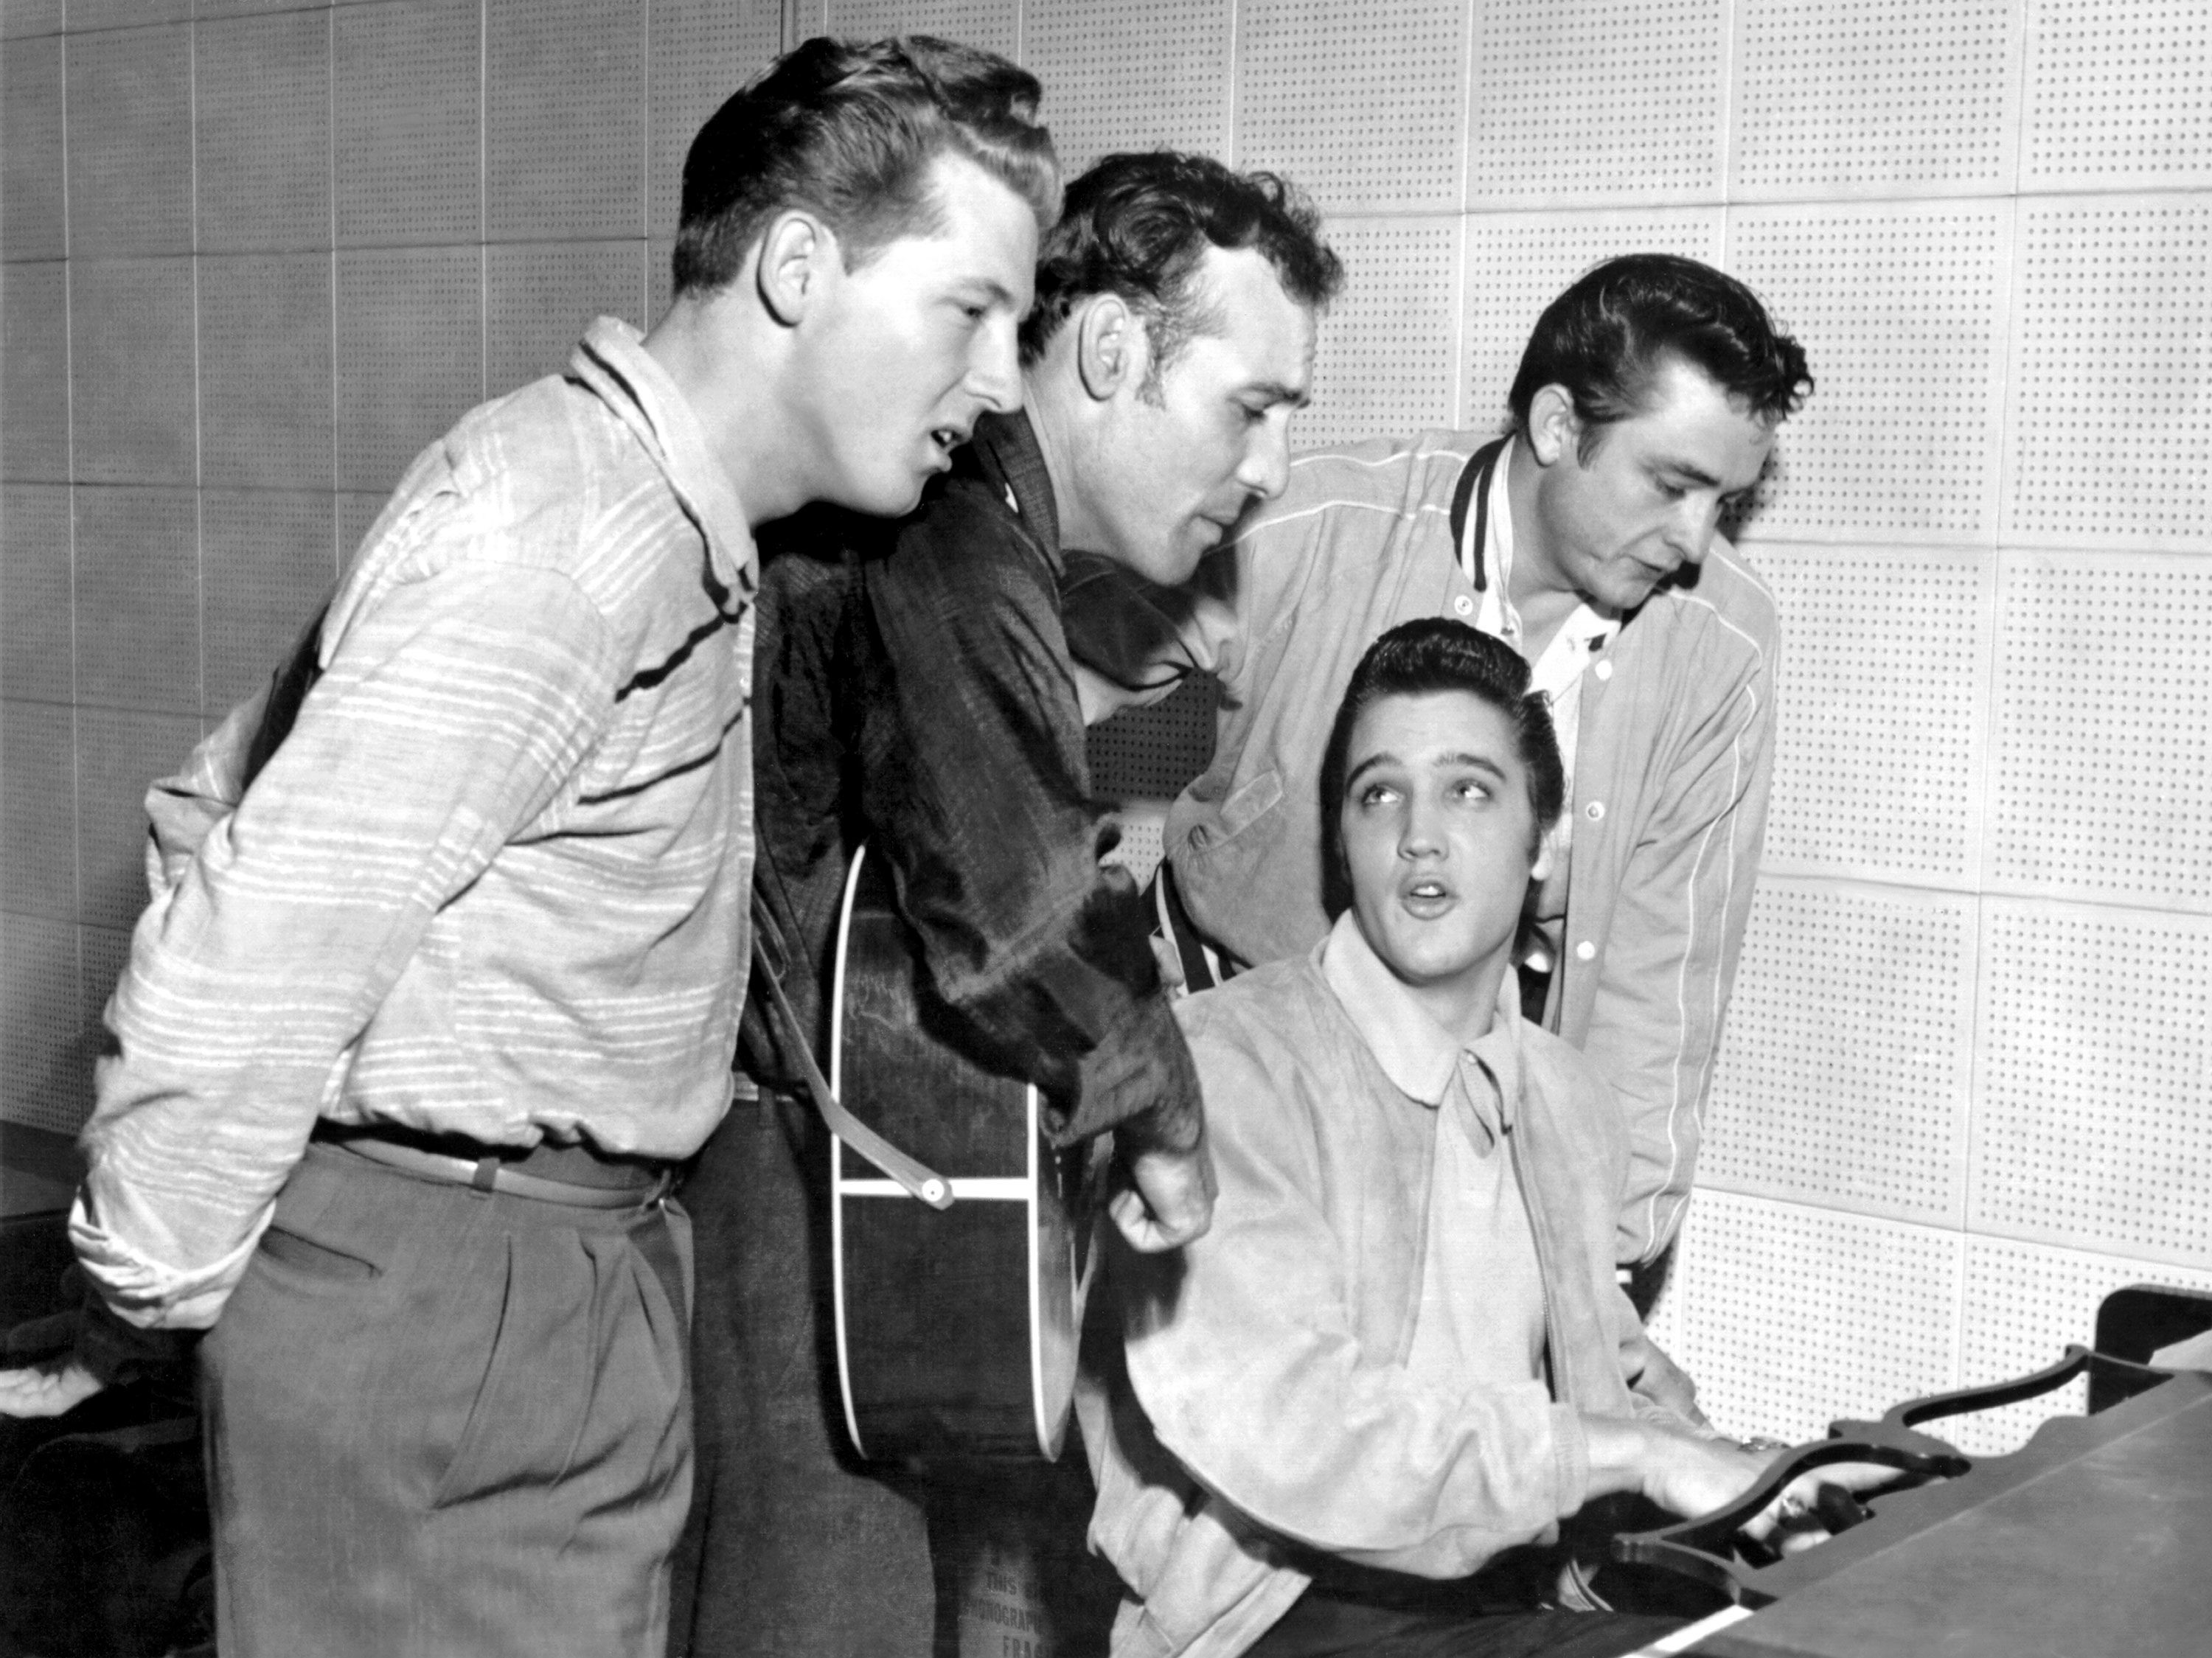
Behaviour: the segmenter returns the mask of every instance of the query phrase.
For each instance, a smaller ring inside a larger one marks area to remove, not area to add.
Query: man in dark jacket
[[[1148,914],[1127,873],[1100,861],[1109,827],[1090,793],[1081,704],[1058,612],[1063,548],[1097,553],[1158,584],[1181,581],[1253,504],[1280,494],[1288,469],[1288,422],[1307,398],[1317,314],[1340,280],[1310,210],[1274,178],[1238,175],[1206,158],[1158,154],[1108,158],[1077,183],[1042,255],[1023,348],[1025,412],[981,420],[951,471],[896,526],[836,515],[797,519],[766,557],[757,661],[759,889],[787,959],[781,980],[803,1034],[820,1050],[823,973],[845,873],[861,840],[890,861],[932,992],[974,1055],[1041,1086],[1063,1145],[1113,1130],[1121,1182],[1109,1207],[1122,1236],[1139,1249],[1170,1249],[1203,1232],[1212,1203],[1197,1080],[1147,944]],[[738,1105],[708,1145],[686,1193],[698,1224],[701,1297],[695,1339],[702,1473],[691,1531],[697,1582],[691,1650],[702,1655],[928,1651],[933,1588],[920,1509],[891,1485],[855,1472],[826,1412],[823,1296],[809,1195],[826,1188],[827,1145],[795,1058],[757,1017],[745,1056],[759,1103]]]

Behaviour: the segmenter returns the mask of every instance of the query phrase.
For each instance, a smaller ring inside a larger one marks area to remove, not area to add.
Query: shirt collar
[[[1497,1016],[1488,1034],[1464,1046],[1431,1016],[1382,961],[1361,933],[1352,911],[1347,908],[1339,918],[1322,947],[1320,965],[1325,979],[1387,1078],[1403,1093],[1433,1109],[1443,1102],[1463,1061],[1471,1060],[1486,1072],[1496,1090],[1501,1126],[1510,1127],[1520,1090],[1520,1003],[1516,975],[1510,969],[1501,977]]]
[[[643,346],[643,337],[635,327],[621,319],[603,316],[593,321],[569,358],[568,373],[584,383],[653,454],[703,533],[717,578],[750,597],[757,586],[757,560],[752,556],[752,537],[733,482],[711,447],[691,406],[674,381]]]
[[[1508,596],[1515,556],[1515,539],[1509,489],[1510,466],[1518,436],[1508,437],[1492,470],[1487,490],[1484,544],[1473,551],[1481,559],[1485,586],[1477,625],[1527,654],[1519,614]],[[1621,618],[1603,616],[1583,601],[1559,628],[1547,647],[1543,661],[1534,665],[1534,689],[1555,697],[1619,631]],[[1472,537],[1474,515],[1471,514],[1468,533]]]
[[[981,476],[1004,495],[1047,555],[1056,577],[1064,572],[1055,501],[1044,456],[1025,412],[1017,411],[1008,415],[986,414],[979,417],[970,445],[970,458]]]

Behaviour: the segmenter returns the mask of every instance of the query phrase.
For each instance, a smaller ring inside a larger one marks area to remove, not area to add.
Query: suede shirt
[[[1631,1390],[1646,1363],[1641,1326],[1614,1278],[1611,1248],[1629,1152],[1609,1092],[1565,1042],[1516,1018],[1512,975],[1500,993],[1506,1041],[1461,1054],[1431,1042],[1393,1052],[1389,1030],[1364,1029],[1334,988],[1319,949],[1249,972],[1178,1005],[1206,1090],[1219,1189],[1212,1230],[1174,1257],[1114,1256],[1124,1339],[1091,1342],[1079,1403],[1098,1493],[1091,1537],[1132,1591],[1115,1628],[1114,1658],[1231,1655],[1251,1644],[1307,1587],[1295,1549],[1435,1579],[1469,1576],[1504,1548],[1555,1539],[1558,1523],[1585,1501],[1590,1469],[1580,1411],[1680,1420]],[[1546,1380],[1449,1386],[1407,1370],[1418,1325],[1441,1102],[1460,1066],[1475,1064],[1516,1097],[1503,1108],[1504,1138],[1533,1234],[1545,1309]]]

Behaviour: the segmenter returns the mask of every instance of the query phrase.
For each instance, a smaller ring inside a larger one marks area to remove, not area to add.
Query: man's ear
[[[1553,859],[1550,836],[1547,835],[1543,837],[1531,865],[1529,884],[1532,889],[1547,878],[1552,872]]]
[[[1075,319],[1077,368],[1085,392],[1095,401],[1108,401],[1141,369],[1145,346],[1142,321],[1121,296],[1110,292],[1094,295],[1084,301]]]
[[[1548,467],[1569,453],[1577,453],[1583,428],[1571,392],[1562,385],[1552,383],[1540,387],[1532,398],[1524,427],[1529,447],[1540,465]]]
[[[799,209],[787,209],[774,216],[761,238],[755,281],[763,307],[776,321],[786,326],[797,326],[818,294],[828,272],[829,263],[841,258],[835,234],[811,213]]]

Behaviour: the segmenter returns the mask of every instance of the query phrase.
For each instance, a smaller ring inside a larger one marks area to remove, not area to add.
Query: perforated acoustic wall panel
[[[334,500],[328,492],[205,490],[202,496],[201,514],[205,710],[211,721],[268,684],[270,674],[328,590],[337,573]]]
[[[6,1121],[64,1134],[74,1134],[89,1102],[89,1055],[80,1047],[80,991],[77,928],[10,908],[0,916],[0,1114]]]
[[[9,786],[0,796],[0,862],[7,872],[8,910],[63,922],[74,920],[77,908],[74,713],[64,702],[11,699],[0,703],[0,753],[5,754]]]
[[[2017,66],[2024,0],[1971,0],[1941,7],[1905,0],[1739,0],[1737,9],[1738,98],[1730,183],[1732,198],[1758,200],[1848,196],[1987,195],[2010,189],[2016,133]]]
[[[1211,678],[1195,678],[1152,708],[1130,710],[1090,729],[1086,748],[1095,794],[1116,803],[1172,798],[1211,758],[1218,690]]]
[[[58,36],[12,40],[0,57],[0,247],[8,259],[60,258],[65,251],[63,49]]]
[[[73,672],[73,616],[70,489],[58,485],[0,485],[0,695],[66,702],[71,690]]]
[[[647,179],[648,234],[672,239],[678,221],[682,166],[692,139],[701,126],[732,93],[771,61],[778,52],[783,17],[777,0],[648,0],[648,65],[646,98],[648,138]]]
[[[201,483],[209,484],[329,487],[333,468],[333,320],[331,257],[325,252],[203,257],[198,263]]]
[[[195,472],[193,299],[195,271],[189,258],[164,258],[70,260],[71,428],[74,474],[80,482],[189,484]]]
[[[336,261],[337,303],[336,354],[337,479],[341,487],[381,491],[392,488],[416,452],[483,396],[483,249],[466,247],[343,252]]]
[[[1024,62],[1046,85],[1042,112],[1065,167],[1072,173],[1110,151],[1165,146],[1226,156],[1230,149],[1231,0],[1023,0]]]
[[[2031,0],[2026,79],[2027,108],[2021,187],[2039,191],[2212,185],[2212,14],[2194,0]]]
[[[75,35],[68,43],[67,78],[70,135],[66,154],[71,199],[70,251],[73,256],[187,253],[192,247],[190,27],[180,24],[150,27],[112,29]],[[149,21],[125,12],[110,21]]]
[[[482,9],[473,0],[392,0],[387,3],[347,5],[333,10],[336,236],[341,247],[475,242],[483,235],[482,94]]]
[[[1990,554],[1925,549],[1820,547],[1763,543],[1742,550],[1776,592],[1784,644],[1776,694],[1779,732],[1775,787],[1768,818],[1765,867],[1777,872],[1832,873],[1960,889],[1975,884],[1980,858],[1985,694],[1990,660],[1996,559]]]
[[[1459,422],[1482,430],[1505,421],[1508,394],[1534,322],[1549,301],[1577,276],[1605,259],[1635,252],[1669,252],[1712,263],[1721,258],[1723,220],[1718,208],[1479,214],[1466,220],[1464,392]]]
[[[2114,1290],[2137,1283],[2212,1291],[2212,1272],[2192,1272],[2081,1252],[1975,1238],[1967,1243],[1960,1363],[1961,1385],[1988,1383],[2019,1376],[2059,1361],[2068,1343],[2094,1344],[2098,1303]],[[2023,1442],[2036,1424],[2054,1414],[2079,1414],[2086,1406],[2086,1384],[2079,1380],[2057,1394],[1960,1418],[1935,1430],[1970,1454],[2001,1454]]]
[[[2006,538],[2021,545],[2212,548],[2212,410],[2203,395],[2212,368],[2212,200],[2201,196],[2052,198],[2023,204],[2020,238],[2020,318],[2012,375]]]
[[[1302,446],[1318,446],[1385,431],[1447,425],[1453,422],[1457,316],[1456,282],[1462,228],[1455,219],[1333,220],[1327,235],[1346,267],[1344,296],[1330,309],[1320,331],[1311,407],[1294,418],[1294,439]]]
[[[1235,120],[1237,159],[1243,166],[1279,168],[1304,184],[1328,214],[1454,206],[1462,195],[1468,0],[1379,0],[1355,9],[1312,0],[1244,0],[1238,9],[1238,99]]]
[[[1774,473],[1762,493],[1758,527],[1761,536],[1830,539],[1840,531],[1936,543],[1986,542],[1995,519],[2011,204],[1962,202],[1808,208],[1748,208],[1729,212],[1729,267],[1753,286],[1807,349],[1820,390],[1789,426]]]
[[[646,325],[646,246],[642,240],[566,244],[535,243],[485,250],[486,387],[495,393],[563,370],[574,345],[593,319],[601,314],[616,316],[641,328]]]
[[[147,904],[144,797],[150,780],[174,773],[204,732],[198,717],[104,708],[84,705],[77,710],[76,823],[80,921],[118,931],[131,929]]]
[[[1471,207],[1559,206],[1718,198],[1728,89],[1728,6],[1725,0],[1485,0],[1477,8],[1467,199]]]
[[[1149,882],[1164,856],[1163,836],[1164,803],[1155,802],[1126,806],[1117,816],[1121,838],[1117,845],[1107,853],[1103,860],[1127,868],[1140,888]]]
[[[646,0],[485,0],[484,30],[486,238],[496,241],[639,237],[644,233]]]
[[[1795,1199],[1863,1213],[1956,1227],[1962,1216],[1966,1163],[1975,959],[1975,908],[1964,897],[1764,878],[1757,895],[1731,1016],[1731,1035],[1714,1082],[1700,1179],[1720,1187]]]
[[[200,709],[197,504],[194,492],[182,488],[79,488],[74,501],[76,692],[80,705],[196,715]]]
[[[325,9],[209,21],[195,30],[193,127],[198,244],[202,252],[324,248],[330,243],[331,204],[331,15]]]
[[[952,39],[1012,57],[1016,51],[1019,7],[1017,0],[829,0],[827,31],[844,38],[866,40],[890,35],[922,34]]]
[[[2212,689],[2203,672],[2203,642],[2212,615],[2212,566],[2201,560],[2135,556],[2008,554],[2003,561],[1998,629],[1990,869],[1992,885],[2203,911],[2212,910]]]
[[[1984,993],[1978,1040],[1981,1067],[1968,1220],[1976,1231],[2198,1267],[2212,1267],[2212,1081],[2201,999],[2212,975],[2212,920],[1992,899],[1984,901]]]
[[[1724,1433],[1765,1434],[1796,1441],[1820,1436],[1832,1419],[1875,1416],[1894,1402],[1948,1386],[1956,1370],[1956,1326],[1965,1242],[1959,1234],[1717,1191],[1701,1193],[1686,1223],[1668,1327],[1659,1339],[1700,1383],[1700,1401]]]
[[[0,295],[0,475],[12,480],[65,480],[69,477],[68,284],[66,264],[58,261],[7,265]]]

